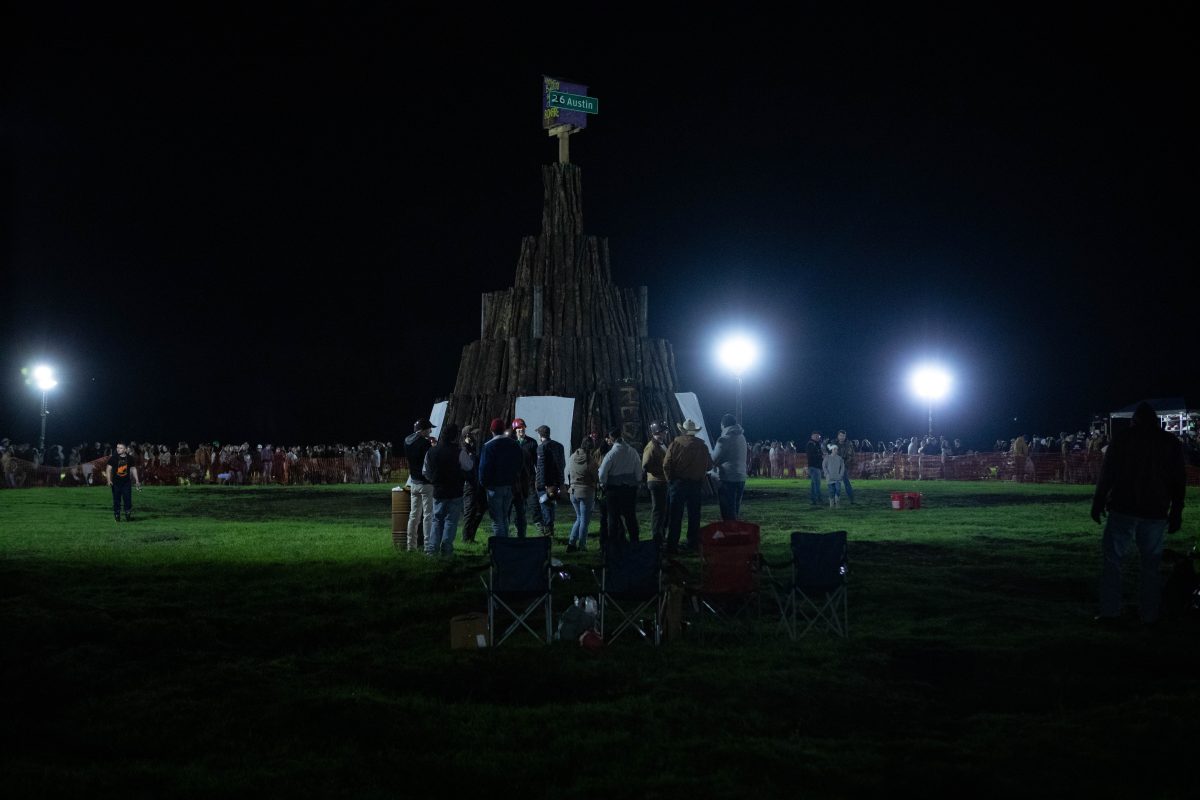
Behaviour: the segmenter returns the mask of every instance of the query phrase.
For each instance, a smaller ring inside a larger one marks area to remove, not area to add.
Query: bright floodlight
[[[944,369],[934,366],[922,366],[915,370],[911,377],[911,385],[914,392],[920,397],[928,401],[933,401],[942,398],[948,391],[951,380],[949,375]]]
[[[57,382],[54,378],[51,368],[44,365],[34,367],[33,376],[37,386],[42,391],[48,391],[56,386]]]
[[[758,357],[758,348],[756,343],[751,339],[743,335],[737,335],[723,341],[718,348],[717,355],[720,362],[734,373],[739,375],[755,363]]]

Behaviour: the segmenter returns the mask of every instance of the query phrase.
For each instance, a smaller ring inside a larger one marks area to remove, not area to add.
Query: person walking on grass
[[[1106,452],[1091,506],[1091,517],[1099,525],[1107,514],[1102,540],[1103,564],[1099,589],[1099,615],[1094,619],[1101,623],[1111,623],[1119,617],[1121,606],[1121,561],[1135,544],[1141,556],[1139,616],[1144,625],[1157,622],[1162,596],[1160,571],[1164,534],[1181,530],[1185,491],[1185,469],[1182,445],[1177,437],[1161,429],[1158,415],[1148,403],[1143,402],[1135,409],[1131,426],[1116,435]]]
[[[409,480],[411,487],[411,509],[407,532],[407,551],[417,551],[431,538],[433,523],[433,486],[422,472],[426,454],[432,448],[431,435],[434,425],[429,419],[422,419],[413,424],[413,432],[404,441],[405,454],[410,471]]]
[[[662,467],[666,452],[665,440],[669,425],[665,422],[652,422],[649,427],[650,437],[642,452],[642,465],[651,502],[652,532],[653,539],[661,544],[665,541],[668,519],[667,482]]]
[[[570,490],[569,495],[576,517],[570,532],[567,547],[568,552],[587,551],[587,531],[595,504],[596,488],[599,481],[597,465],[593,457],[594,446],[590,438],[584,438],[579,449],[574,452],[569,461],[568,469]]]
[[[525,458],[522,450],[515,440],[507,436],[503,420],[497,418],[492,420],[489,427],[492,437],[481,449],[478,470],[478,482],[485,495],[488,507],[491,514],[493,536],[508,537],[508,524],[513,505],[513,487],[519,481],[524,470]],[[523,525],[518,529],[518,536],[524,539],[525,529]]]
[[[540,530],[544,536],[553,536],[558,499],[562,486],[566,469],[564,448],[562,444],[552,439],[550,427],[543,424],[536,429],[539,436],[539,443],[536,449],[535,492],[539,498]]]
[[[636,515],[637,488],[642,478],[641,458],[638,452],[623,439],[623,432],[619,426],[609,430],[607,440],[611,447],[602,460],[598,472],[598,480],[605,489],[607,525],[601,536],[601,548],[608,548],[614,544],[639,541],[639,527]]]
[[[823,457],[823,473],[828,483],[829,503],[830,510],[840,505],[840,486],[845,477],[845,461],[839,454],[839,445],[832,444],[828,455]]]
[[[124,509],[124,517],[126,522],[132,521],[132,489],[135,485],[140,492],[141,483],[138,473],[135,456],[127,448],[125,443],[119,441],[116,445],[116,452],[108,459],[105,470],[105,478],[112,491],[114,521],[121,521],[122,505]]]

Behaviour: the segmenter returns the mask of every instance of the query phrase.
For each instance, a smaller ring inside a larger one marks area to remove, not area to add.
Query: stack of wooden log
[[[465,346],[446,420],[485,427],[492,418],[512,419],[517,396],[546,395],[575,397],[573,447],[591,431],[602,432],[619,423],[631,441],[645,441],[648,422],[659,420],[674,425],[682,420],[674,394],[678,380],[670,342],[648,337],[646,288],[627,289],[612,284],[607,239],[583,234],[581,174],[578,167],[567,163],[543,166],[544,199],[541,234],[522,240],[514,286],[482,295],[481,338]]]

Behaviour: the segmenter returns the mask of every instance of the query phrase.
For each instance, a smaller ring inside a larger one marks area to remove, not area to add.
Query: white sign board
[[[433,424],[432,436],[436,438],[440,435],[439,431],[445,417],[448,407],[448,401],[442,401],[435,404],[432,409],[428,418]]]
[[[562,444],[565,456],[569,459],[573,432],[573,420],[574,398],[553,396],[517,397],[515,408],[515,416],[525,420],[527,427],[527,434],[536,440],[538,436],[536,428],[544,424],[550,428],[550,438]],[[566,485],[566,464],[564,460],[563,485]]]
[[[690,393],[674,393],[685,421],[690,419],[703,429],[697,436],[705,442],[711,454],[713,448],[712,439],[710,432],[705,424],[702,412],[696,394]],[[678,430],[671,432],[673,436],[679,434]]]

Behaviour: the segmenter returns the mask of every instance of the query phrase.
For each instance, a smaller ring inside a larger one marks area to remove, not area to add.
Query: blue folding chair
[[[774,587],[781,614],[781,623],[792,640],[800,639],[812,630],[826,630],[845,638],[848,633],[848,605],[846,581],[848,572],[847,535],[845,531],[826,533],[792,532],[790,540],[793,572],[790,583]]]
[[[634,630],[644,639],[652,638],[655,645],[661,644],[666,598],[663,586],[660,543],[652,539],[629,543],[611,542],[604,549],[600,580],[600,632],[606,643],[610,643],[626,630]],[[642,616],[652,609],[654,614],[648,624],[642,621]],[[617,617],[610,633],[608,627],[612,616]]]
[[[483,582],[487,592],[489,645],[498,646],[522,628],[547,645],[552,641],[552,615],[550,537],[536,537],[524,538],[491,536],[488,543],[489,563],[488,579]],[[544,609],[545,625],[544,637],[528,623],[539,608]],[[497,640],[496,633],[496,619],[498,612],[510,615],[514,618]]]

